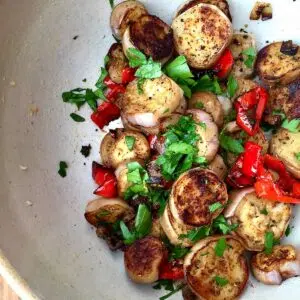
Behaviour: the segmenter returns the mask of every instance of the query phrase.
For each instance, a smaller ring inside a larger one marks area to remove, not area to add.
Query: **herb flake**
[[[59,166],[58,174],[62,177],[63,177],[63,178],[67,176],[67,171],[66,171],[68,167],[67,163],[64,161],[60,161]]]
[[[70,116],[75,122],[84,122],[85,120],[86,119],[81,116],[75,113],[71,113]]]
[[[125,141],[128,149],[131,151],[133,150],[135,143],[136,140],[135,137],[131,136],[125,136]]]

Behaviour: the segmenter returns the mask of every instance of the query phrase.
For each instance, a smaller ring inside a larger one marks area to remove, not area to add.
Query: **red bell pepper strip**
[[[127,84],[134,80],[136,78],[135,75],[136,70],[135,68],[127,67],[122,70],[122,84],[126,85]]]
[[[155,149],[155,145],[158,139],[157,135],[148,135],[147,139],[149,143],[150,147],[150,149],[154,150]]]
[[[237,117],[236,121],[239,126],[246,132],[251,136],[255,135],[259,129],[260,122],[262,118],[268,99],[268,95],[265,89],[261,87],[257,87],[244,94],[235,101],[234,106],[237,113]],[[248,115],[248,111],[255,108],[255,116],[254,120],[250,120]]]
[[[115,104],[108,102],[103,102],[98,106],[97,111],[93,112],[91,116],[92,121],[101,129],[112,121],[118,119],[120,116],[120,110]]]
[[[244,149],[244,156],[242,168],[242,173],[247,176],[252,177],[256,176],[260,157],[262,148],[261,146],[253,142],[249,141],[245,143]]]
[[[99,186],[94,192],[94,194],[107,198],[112,198],[117,196],[117,180],[112,169],[107,168],[95,162],[93,162],[92,167],[92,176],[94,180]]]
[[[172,262],[166,262],[161,265],[160,270],[159,279],[174,280],[179,280],[184,278],[184,275],[183,266]]]
[[[216,75],[219,79],[223,79],[227,77],[229,74],[233,66],[234,62],[234,58],[231,51],[228,49],[226,49],[218,60],[213,69],[216,73]]]
[[[106,76],[103,82],[107,87],[108,88],[105,94],[106,97],[108,101],[114,102],[115,101],[118,94],[124,94],[125,92],[125,88],[123,85],[113,82],[109,76]]]

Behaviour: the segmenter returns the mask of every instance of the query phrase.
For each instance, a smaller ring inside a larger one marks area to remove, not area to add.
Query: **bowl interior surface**
[[[109,26],[110,6],[107,0],[38,0],[18,1],[0,0],[0,42],[1,46],[0,67],[0,164],[1,171],[0,192],[1,201],[0,218],[0,247],[11,262],[40,297],[46,299],[123,299],[125,294],[128,299],[156,299],[163,293],[146,286],[138,286],[129,282],[124,271],[122,253],[111,253],[103,242],[97,238],[94,231],[85,221],[83,215],[87,201],[93,198],[94,184],[91,177],[91,162],[99,159],[98,149],[101,134],[91,122],[75,123],[68,115],[76,109],[62,102],[61,92],[78,87],[92,87],[96,80],[105,55],[113,40]],[[300,1],[273,0],[273,19],[267,22],[249,21],[249,13],[255,1],[231,0],[230,4],[235,29],[243,28],[255,34],[259,49],[269,41],[293,39],[299,43],[300,24],[299,19]],[[288,295],[289,299],[299,299],[300,289],[299,278],[290,279],[278,287],[263,286],[251,278],[242,299],[282,299]],[[143,0],[149,11],[169,23],[182,0]],[[294,209],[293,230],[287,241],[300,248],[300,207]],[[67,177],[63,179],[57,174],[58,164],[62,159],[69,164]],[[80,153],[81,145],[92,145],[91,156],[86,160]],[[89,120],[90,110],[85,106],[79,113]],[[20,166],[27,166],[27,170],[21,170]]]

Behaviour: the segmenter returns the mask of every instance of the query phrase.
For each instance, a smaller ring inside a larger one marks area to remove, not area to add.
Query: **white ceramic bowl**
[[[0,167],[1,171],[0,194],[1,198],[0,219],[0,247],[9,260],[41,299],[156,299],[162,294],[149,287],[137,286],[129,282],[124,272],[122,253],[112,254],[103,242],[97,238],[93,229],[84,221],[83,212],[88,199],[93,198],[92,192],[95,187],[91,178],[91,162],[98,159],[99,134],[91,122],[75,123],[68,116],[75,108],[62,102],[61,95],[62,91],[81,86],[92,86],[96,79],[105,54],[113,40],[109,26],[110,5],[108,0],[26,0],[0,0],[0,43],[1,47],[0,68]],[[273,19],[265,22],[249,20],[249,13],[255,1],[247,0],[229,1],[235,28],[239,29],[248,23],[246,30],[254,33],[261,47],[267,41],[294,39],[300,43],[300,1],[284,0],[273,0]],[[300,299],[300,278],[294,278],[277,287],[264,286],[251,279],[242,299]],[[150,12],[169,22],[181,0],[143,0]],[[294,228],[288,241],[300,248],[300,211],[298,207],[294,212]],[[2,259],[0,271],[17,287],[22,287]],[[63,159],[69,163],[68,176],[64,179],[57,175],[58,162]],[[82,144],[89,144],[93,146],[91,156],[86,160],[79,152]],[[89,119],[89,110],[84,108],[81,114]],[[31,115],[30,111],[36,108],[38,113]],[[20,169],[20,165],[29,167],[26,171]],[[23,289],[23,300],[28,292]],[[82,78],[88,78],[84,84]]]

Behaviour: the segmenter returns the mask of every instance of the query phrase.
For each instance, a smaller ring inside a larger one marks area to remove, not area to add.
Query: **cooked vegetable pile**
[[[289,224],[292,214],[292,204],[300,204],[300,48],[291,41],[269,43],[257,53],[254,36],[244,32],[234,33],[227,0],[191,0],[184,3],[178,10],[170,26],[157,17],[150,14],[141,2],[128,0],[113,8],[110,21],[115,38],[120,41],[111,46],[105,59],[95,90],[79,88],[63,93],[63,100],[79,107],[87,103],[93,111],[90,119],[106,133],[100,144],[101,162],[93,162],[92,175],[97,187],[93,194],[99,196],[86,205],[85,219],[95,227],[97,235],[105,240],[110,249],[123,251],[126,272],[133,282],[152,285],[156,289],[164,288],[169,292],[159,299],[165,299],[182,289],[184,299],[235,299],[240,296],[247,284],[250,265],[256,279],[266,284],[280,284],[285,279],[300,275],[300,253],[291,245],[280,245],[280,239],[291,232]],[[120,117],[124,127],[109,131],[107,126]],[[72,120],[79,122],[85,121],[80,115],[72,114]],[[66,164],[61,164],[61,175],[66,175]],[[253,253],[249,262],[245,255],[246,251]]]

